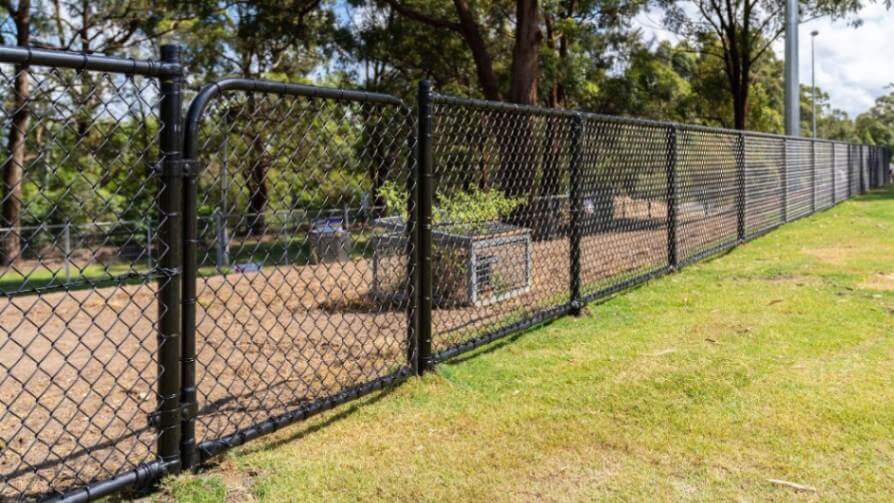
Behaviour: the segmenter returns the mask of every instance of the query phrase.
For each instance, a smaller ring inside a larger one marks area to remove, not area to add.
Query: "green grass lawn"
[[[590,308],[582,318],[565,318],[537,330],[499,342],[440,366],[438,372],[378,395],[370,396],[231,452],[199,474],[169,480],[154,498],[193,501],[376,500],[397,501],[638,500],[889,500],[894,492],[894,190],[867,196],[790,225],[720,257],[658,280]],[[771,478],[809,486],[816,492],[770,482]]]

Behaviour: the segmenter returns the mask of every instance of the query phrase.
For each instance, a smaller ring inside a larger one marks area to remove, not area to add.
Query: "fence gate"
[[[185,467],[225,449],[406,376],[411,372],[414,268],[413,249],[415,180],[413,175],[414,119],[410,109],[394,96],[240,79],[229,79],[205,87],[191,105],[186,118],[184,208],[183,370],[184,402],[197,404],[195,419],[183,422],[182,454]]]

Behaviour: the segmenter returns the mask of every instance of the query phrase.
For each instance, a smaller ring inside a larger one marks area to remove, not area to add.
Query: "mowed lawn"
[[[437,373],[352,403],[233,451],[199,474],[169,480],[154,498],[188,501],[382,501],[655,500],[889,500],[894,497],[894,190],[872,194],[782,228],[722,256],[589,307],[585,317],[566,319],[489,346],[440,366]]]

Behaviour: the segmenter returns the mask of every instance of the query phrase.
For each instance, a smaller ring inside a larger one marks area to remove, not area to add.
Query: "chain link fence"
[[[585,304],[699,260],[891,181],[889,151],[881,148],[497,103],[436,94],[423,82],[414,108],[391,95],[231,78],[205,86],[186,108],[178,50],[168,45],[157,62],[0,46],[3,187],[0,229],[0,405],[0,500],[87,500],[146,484],[193,466],[225,450],[339,404],[431,369],[440,361],[562,315],[578,313]]]

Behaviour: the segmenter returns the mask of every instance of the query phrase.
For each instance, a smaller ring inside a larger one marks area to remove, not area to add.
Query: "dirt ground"
[[[0,301],[0,400],[6,407],[0,418],[0,499],[67,489],[112,476],[154,458],[155,431],[147,425],[148,414],[155,408],[157,299],[155,284],[125,286],[9,298]],[[259,271],[199,279],[197,315],[199,415],[197,430],[198,441],[216,439],[312,400],[390,373],[405,365],[407,326],[406,305],[383,306],[368,300],[373,275],[367,258],[334,264],[265,267]],[[569,265],[567,238],[533,243],[533,284],[527,293],[486,306],[437,309],[433,313],[436,351],[547,306],[563,304],[568,301]],[[607,286],[611,279],[666,265],[666,230],[660,219],[619,221],[618,226],[582,238],[582,282],[585,293]],[[735,215],[727,212],[680,226],[680,241],[690,243],[682,252],[693,253],[735,230]]]

